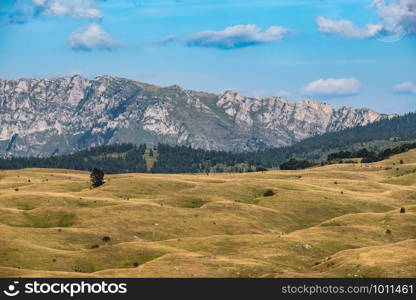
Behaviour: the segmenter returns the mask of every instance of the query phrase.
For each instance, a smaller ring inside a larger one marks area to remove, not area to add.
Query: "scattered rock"
[[[308,244],[304,244],[302,245],[303,247],[304,248],[308,250],[312,248],[312,246]]]

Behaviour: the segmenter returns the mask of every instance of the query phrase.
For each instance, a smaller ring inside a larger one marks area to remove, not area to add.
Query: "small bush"
[[[294,158],[293,158],[288,161],[284,163],[279,166],[280,170],[297,170],[304,169],[316,166],[317,164],[318,163],[308,161],[306,160],[298,160]]]
[[[90,175],[91,187],[95,188],[100,186],[104,184],[104,173],[102,170],[95,168],[94,168],[91,173]]]
[[[107,243],[111,241],[111,238],[108,236],[104,236],[102,239],[103,242]]]
[[[257,166],[256,168],[256,172],[263,172],[267,171],[267,168],[261,166]]]
[[[139,263],[138,262],[134,262],[133,265],[133,267],[137,268],[139,265]]]
[[[386,234],[391,234],[391,230],[389,229],[387,229],[386,232]]]
[[[404,162],[401,158],[400,163],[400,164],[404,164]]]
[[[406,210],[403,206],[400,210],[400,213],[405,213],[406,211]]]
[[[272,190],[271,189],[267,190],[264,194],[264,197],[269,197],[275,195],[275,192]]]
[[[94,245],[93,246],[92,244],[91,249],[95,249],[99,248],[99,245],[97,244]]]

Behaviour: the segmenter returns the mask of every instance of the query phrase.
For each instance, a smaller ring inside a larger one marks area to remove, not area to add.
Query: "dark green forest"
[[[260,171],[271,168],[292,169],[300,169],[310,167],[319,163],[324,164],[334,162],[338,159],[353,158],[362,158],[364,162],[373,162],[387,158],[391,155],[403,152],[416,147],[416,143],[411,144],[407,142],[416,140],[416,113],[410,113],[403,116],[377,122],[364,126],[326,134],[306,139],[292,146],[253,152],[236,153],[221,151],[209,151],[183,146],[174,146],[163,144],[159,144],[154,151],[158,154],[152,169],[148,170],[144,156],[146,145],[120,144],[103,146],[92,148],[71,154],[55,156],[44,158],[31,157],[27,158],[10,158],[0,159],[0,169],[16,169],[32,167],[41,168],[61,168],[90,171],[94,168],[102,169],[106,173],[130,173],[134,172],[177,173],[243,172]]]
[[[52,156],[45,158],[30,157],[26,158],[18,158],[0,159],[0,169],[42,168],[57,168],[89,171],[95,168],[102,169],[106,173],[122,173],[143,172],[147,171],[143,155],[147,145],[136,146],[132,144],[116,144],[114,145],[102,146],[92,148],[67,155]]]

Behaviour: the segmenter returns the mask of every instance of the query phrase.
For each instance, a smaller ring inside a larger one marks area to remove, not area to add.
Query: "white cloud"
[[[318,26],[318,30],[322,33],[330,35],[340,35],[348,38],[355,39],[365,39],[370,38],[376,35],[381,29],[381,25],[371,24],[366,25],[364,28],[360,28],[355,25],[350,21],[346,20],[334,20],[323,17],[318,17],[316,21]]]
[[[103,18],[103,14],[97,7],[97,2],[106,0],[14,0],[13,3],[12,9],[8,17],[8,23],[23,24],[36,17],[66,17],[88,19],[99,19]]]
[[[103,30],[98,24],[92,24],[87,27],[77,31],[71,34],[69,38],[69,44],[73,49],[78,50],[82,50],[87,51],[95,49],[105,49],[109,50],[122,44],[119,41],[112,39],[110,35]]]
[[[325,34],[334,35],[338,35],[353,39],[365,39],[377,37],[382,40],[389,41],[389,40],[394,41],[406,35],[416,35],[416,0],[375,0],[370,7],[375,10],[380,20],[379,24],[368,24],[361,28],[356,26],[350,20],[334,20],[319,16],[316,21],[319,31]]]
[[[410,82],[402,82],[404,83],[397,84],[394,88],[394,92],[398,93],[399,94],[411,94],[416,95],[416,85],[415,85]]]
[[[264,31],[256,25],[252,24],[247,25],[239,25],[228,27],[222,31],[206,31],[197,33],[190,36],[186,39],[186,44],[191,47],[206,47],[222,49],[230,49],[241,48],[261,44],[282,42],[281,41],[289,31],[289,29],[279,26],[273,26]]]
[[[353,78],[342,78],[338,79],[330,78],[328,79],[320,79],[312,82],[305,86],[302,91],[304,95],[315,96],[331,96],[336,97],[351,96],[357,94],[362,86],[362,84],[357,79]]]
[[[377,0],[373,2],[372,8],[373,6],[377,11],[378,16],[380,17],[383,28],[384,34],[397,35],[403,34],[406,35],[416,35],[416,0],[393,0],[389,1],[381,0]]]
[[[77,18],[99,19],[103,17],[102,13],[96,6],[96,0],[32,0],[33,5],[35,6],[35,10],[42,15],[47,16],[61,17],[66,16]]]

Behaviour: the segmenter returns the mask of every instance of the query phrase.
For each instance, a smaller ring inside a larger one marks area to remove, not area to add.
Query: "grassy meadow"
[[[416,277],[416,151],[410,151],[381,162],[369,164],[338,164],[297,171],[274,171],[259,173],[192,175],[130,174],[106,175],[104,185],[95,189],[89,188],[89,173],[69,170],[45,169],[28,169],[13,171],[0,171],[0,277],[331,277]],[[264,196],[267,190],[273,190],[273,195]]]

